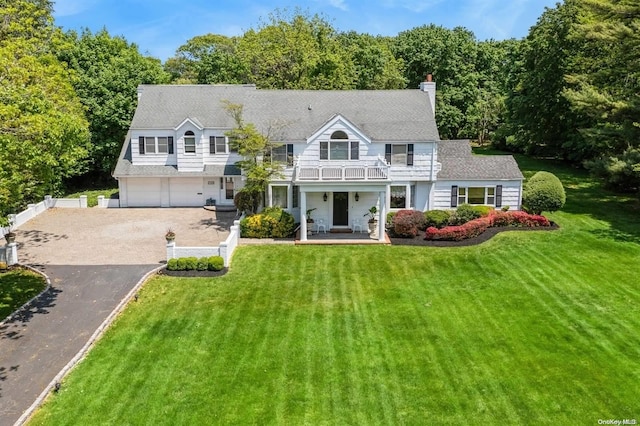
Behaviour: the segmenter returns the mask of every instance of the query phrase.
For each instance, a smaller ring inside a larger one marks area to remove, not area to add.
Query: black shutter
[[[210,154],[215,154],[215,136],[210,136],[209,148]]]
[[[458,195],[458,186],[455,186],[455,185],[451,187],[451,207],[457,207]]]
[[[168,139],[168,154],[174,154],[174,138],[171,136],[169,136]]]
[[[293,166],[293,156],[294,158],[293,151],[293,144],[288,144],[286,145],[287,159],[287,165],[289,166]]]
[[[351,141],[350,144],[350,151],[351,160],[358,160],[359,158],[359,141]]]
[[[413,166],[414,150],[414,144],[408,144],[407,147],[407,166]]]
[[[392,148],[391,144],[385,144],[385,159],[389,165],[390,163],[391,165],[391,156]]]
[[[145,154],[145,137],[143,136],[139,136],[138,140],[139,142],[139,153],[141,154]]]
[[[496,188],[496,195],[495,206],[498,207],[502,207],[502,185],[497,185]]]

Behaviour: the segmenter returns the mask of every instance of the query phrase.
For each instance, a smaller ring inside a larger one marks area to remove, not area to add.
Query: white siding
[[[451,188],[454,184],[459,187],[488,187],[502,185],[502,206],[509,206],[511,210],[520,210],[521,194],[521,181],[517,180],[501,181],[493,181],[488,180],[484,181],[437,181],[434,185],[432,204],[432,209],[451,209]]]
[[[132,154],[132,164],[139,165],[177,165],[176,142],[175,131],[171,130],[139,130],[132,132],[131,146]],[[162,153],[150,153],[140,154],[139,147],[139,136],[150,137],[156,137],[161,136],[170,137],[174,137],[174,154]]]
[[[170,205],[173,207],[185,207],[204,206],[203,188],[203,178],[197,177],[199,178],[171,178],[169,182],[170,190]]]

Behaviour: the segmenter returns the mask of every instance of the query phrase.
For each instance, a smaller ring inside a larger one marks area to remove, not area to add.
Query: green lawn
[[[101,195],[105,196],[105,198],[109,198],[115,195],[119,192],[118,187],[114,188],[104,188],[100,189],[84,190],[67,194],[66,193],[65,198],[78,198],[82,195],[86,195],[88,207],[92,207],[97,206],[98,202],[98,196]]]
[[[0,321],[4,320],[25,303],[38,294],[47,286],[42,276],[31,271],[20,269],[15,269],[8,272],[0,273]]]
[[[640,278],[640,220],[637,200],[612,196],[585,175],[551,163],[519,158],[528,175],[539,168],[553,171],[567,184],[569,200],[565,210],[549,216],[562,227],[554,232],[506,232],[479,246],[466,248],[281,246],[239,247],[228,275],[213,279],[153,278],[141,291],[139,301],[132,304],[36,416],[31,424],[429,424],[452,423],[491,424],[597,424],[599,419],[637,419],[640,412]]]

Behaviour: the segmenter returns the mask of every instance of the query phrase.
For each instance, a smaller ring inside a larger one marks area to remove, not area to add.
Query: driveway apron
[[[152,265],[64,266],[44,265],[39,267],[51,279],[51,287],[28,307],[0,326],[0,425],[13,425],[69,361],[79,352],[96,330],[144,275],[158,265]]]

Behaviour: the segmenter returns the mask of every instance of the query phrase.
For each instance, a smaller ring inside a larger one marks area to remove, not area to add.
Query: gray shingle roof
[[[417,90],[382,90],[322,91],[300,90],[259,90],[250,85],[141,85],[142,95],[131,125],[131,129],[158,129],[177,126],[187,118],[193,119],[206,128],[231,129],[235,124],[224,109],[223,100],[244,106],[244,121],[254,123],[260,131],[265,131],[275,122],[284,123],[282,141],[303,141],[314,133],[329,119],[338,113],[344,116],[374,141],[427,141],[440,139],[432,112],[428,94]]]
[[[513,156],[508,155],[490,156],[485,156],[473,155],[470,144],[468,140],[442,140],[438,142],[438,161],[442,164],[442,168],[437,177],[438,180],[500,180],[523,179],[524,178]]]

